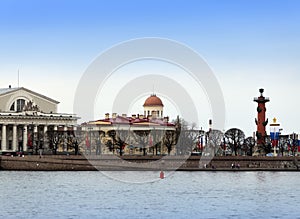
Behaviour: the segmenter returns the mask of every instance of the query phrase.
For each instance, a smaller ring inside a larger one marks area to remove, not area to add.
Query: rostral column
[[[266,131],[266,127],[268,123],[268,119],[266,119],[266,109],[265,104],[270,101],[269,98],[263,96],[264,89],[260,88],[262,89],[259,89],[260,95],[259,97],[255,97],[253,101],[258,103],[257,110],[257,119],[255,119],[255,122],[257,126],[256,136],[257,138],[256,145],[256,149],[254,153],[255,154],[264,154],[265,152],[264,147],[266,143],[266,138],[267,134]]]

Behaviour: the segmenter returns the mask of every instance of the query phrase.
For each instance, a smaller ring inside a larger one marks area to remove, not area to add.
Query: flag
[[[29,132],[27,135],[27,145],[28,147],[32,147],[33,143],[32,145],[32,140],[31,135]]]
[[[88,134],[86,134],[86,140],[85,138],[86,147],[89,148],[90,146],[90,142],[88,136]]]
[[[279,127],[278,126],[275,126],[271,127],[270,135],[272,146],[274,147],[278,145],[279,137],[279,133],[280,135],[279,131]]]
[[[203,149],[203,139],[204,138],[200,137],[198,143],[198,149],[202,151]]]
[[[199,148],[202,152],[203,148],[203,138],[201,136],[200,141],[200,146]]]

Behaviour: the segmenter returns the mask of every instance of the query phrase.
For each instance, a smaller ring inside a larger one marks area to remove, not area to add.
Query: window
[[[11,111],[15,111],[15,102],[11,105],[10,110]]]
[[[17,102],[17,107],[16,111],[18,112],[22,111],[25,105],[25,100],[23,99],[18,99]]]

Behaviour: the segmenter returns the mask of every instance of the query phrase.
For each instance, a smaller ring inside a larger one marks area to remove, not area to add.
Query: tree
[[[108,136],[112,138],[113,148],[114,151],[115,147],[113,146],[117,146],[116,148],[118,149],[120,157],[121,156],[123,155],[123,151],[126,144],[126,142],[125,140],[128,135],[128,131],[124,130],[111,130],[109,131],[108,132]]]
[[[178,116],[177,119],[174,121],[176,129],[176,140],[175,138],[176,144],[176,153],[179,154],[185,154],[191,152],[195,149],[196,143],[199,137],[199,130],[196,129],[196,125],[195,123],[191,124],[191,125],[183,119],[180,119]]]
[[[242,145],[243,145],[245,139],[245,135],[243,131],[239,129],[235,128],[234,128],[227,130],[225,133],[226,142],[229,146],[230,147],[232,152],[234,152],[235,156],[239,155],[238,154],[238,150],[240,150]]]
[[[208,142],[207,147],[206,151],[207,150],[214,155],[216,155],[220,149],[222,150],[222,147],[221,149],[223,139],[224,135],[222,131],[214,129],[213,129],[208,132],[207,131],[207,136]]]
[[[270,138],[266,138],[265,142],[266,143],[260,146],[262,147],[260,147],[264,153],[265,154],[271,153],[272,152],[272,148],[271,139]]]
[[[54,129],[49,129],[47,132],[47,136],[49,144],[49,148],[52,149],[52,152],[55,156],[57,153],[58,146],[60,142],[60,137],[61,137],[58,132],[53,130]]]
[[[160,129],[157,129],[153,128],[149,134],[149,146],[152,147],[153,151],[153,155],[158,155],[158,151],[160,151],[157,149],[161,148],[161,144],[162,145],[164,131]]]
[[[146,155],[147,145],[149,145],[149,136],[148,138],[150,131],[151,130],[135,130],[134,132],[133,130],[133,135],[135,142],[137,142],[139,144],[140,150],[144,151],[143,152],[144,157]]]
[[[173,145],[176,145],[176,140],[178,139],[176,133],[177,132],[172,130],[168,130],[164,132],[166,133],[165,134],[163,140],[163,144],[166,146],[168,155],[170,155],[171,152],[173,148]]]
[[[279,141],[279,146],[278,144],[279,150],[279,151],[283,157],[284,153],[284,152],[288,151],[289,147],[289,140],[288,135],[281,135]]]
[[[254,138],[250,136],[251,137],[248,137],[246,138],[242,147],[242,149],[245,153],[246,155],[251,156],[253,155],[253,150],[255,146],[255,140]]]

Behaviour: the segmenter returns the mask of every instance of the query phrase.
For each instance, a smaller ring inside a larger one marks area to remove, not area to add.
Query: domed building
[[[151,94],[145,101],[143,105],[144,110],[144,114],[131,114],[131,116],[124,114],[119,115],[115,113],[110,114],[106,112],[105,118],[85,123],[81,125],[83,131],[87,132],[87,139],[90,136],[96,136],[102,144],[101,154],[114,154],[116,144],[117,146],[118,139],[124,139],[122,151],[119,146],[117,150],[122,153],[127,154],[150,154],[154,155],[170,153],[167,148],[162,142],[164,138],[163,136],[167,131],[175,133],[176,128],[174,123],[169,122],[169,117],[163,115],[163,110],[164,106],[162,100],[154,94]],[[172,142],[172,148],[171,153],[175,153],[174,145],[175,147],[175,139],[174,135],[168,135],[169,142]],[[96,140],[91,137],[90,141],[92,145],[96,145]],[[114,145],[110,147],[103,146],[112,141]],[[110,133],[115,133],[113,138]]]
[[[144,116],[147,117],[152,116],[154,118],[163,118],[163,108],[164,106],[160,98],[158,97],[154,94],[151,95],[151,96],[146,99],[144,105],[143,104],[144,110]]]

